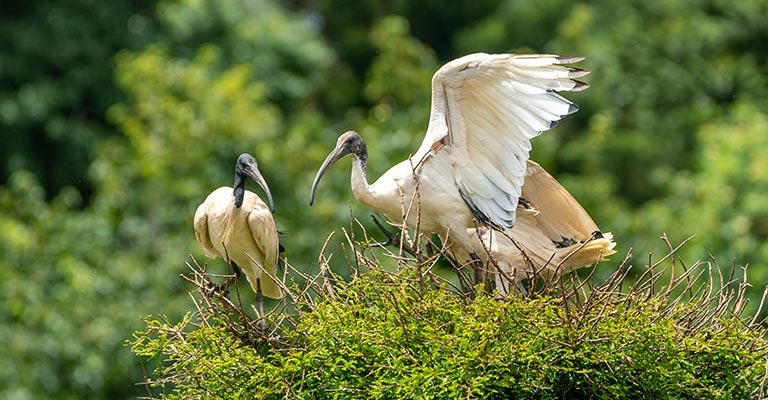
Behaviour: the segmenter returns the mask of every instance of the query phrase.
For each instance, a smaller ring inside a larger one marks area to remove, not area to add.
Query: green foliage
[[[695,133],[701,125],[726,113],[735,100],[744,97],[755,100],[755,90],[766,85],[766,76],[759,60],[767,55],[758,47],[751,51],[744,39],[753,26],[744,20],[753,18],[749,14],[760,11],[747,8],[733,9],[724,3],[713,1],[703,4],[697,1],[680,0],[667,2],[632,3],[606,2],[613,6],[576,8],[565,24],[574,26],[558,47],[566,47],[581,54],[592,54],[589,67],[595,71],[591,93],[580,104],[589,109],[595,106],[592,100],[602,98],[608,100],[593,110],[611,116],[613,138],[606,143],[603,166],[629,164],[632,168],[625,167],[617,168],[620,193],[629,200],[638,203],[671,191],[670,179],[675,169],[689,169],[697,140]],[[604,24],[600,22],[628,15],[621,24]],[[577,21],[589,21],[576,29]],[[766,35],[758,29],[751,32]],[[691,10],[683,14],[676,10]]]
[[[420,276],[408,266],[396,273],[382,271],[370,260],[355,260],[374,269],[344,284],[325,273],[307,288],[294,287],[291,296],[300,312],[286,317],[280,309],[266,318],[271,329],[265,331],[223,296],[211,296],[202,284],[197,294],[198,313],[171,324],[167,318],[149,319],[145,330],[135,332],[131,349],[138,355],[154,361],[155,377],[147,380],[148,387],[163,387],[163,399],[213,398],[412,399],[475,398],[479,399],[638,398],[678,399],[682,398],[749,399],[764,395],[768,345],[765,328],[740,317],[745,284],[728,283],[720,290],[706,283],[707,275],[681,277],[664,290],[653,292],[659,275],[650,274],[629,290],[619,291],[627,272],[621,269],[608,281],[585,292],[582,282],[571,281],[538,295],[500,300],[480,291],[467,296],[430,283],[440,279],[431,274]],[[700,294],[686,293],[691,287],[700,287]],[[689,271],[706,272],[701,263]],[[198,282],[204,282],[204,271],[197,272]],[[307,295],[314,290],[319,298]]]
[[[341,132],[354,128],[369,142],[371,180],[417,149],[428,121],[430,75],[446,60],[471,52],[543,52],[584,55],[591,90],[568,95],[582,110],[534,142],[533,157],[554,174],[591,213],[602,229],[613,232],[621,249],[635,248],[635,265],[666,249],[656,238],[665,231],[674,241],[697,235],[680,253],[687,259],[701,259],[708,249],[725,264],[749,262],[754,282],[768,282],[764,197],[767,172],[762,142],[766,126],[768,11],[763,1],[682,0],[639,2],[593,0],[588,2],[475,0],[470,2],[417,1],[290,1],[291,12],[274,1],[165,0],[104,2],[35,0],[0,4],[0,286],[0,338],[10,345],[0,349],[0,361],[13,367],[0,371],[0,398],[134,398],[142,389],[131,386],[142,370],[121,343],[146,314],[162,312],[177,321],[186,312],[186,292],[178,276],[189,253],[201,256],[189,224],[196,205],[214,188],[231,184],[233,163],[239,152],[255,153],[274,194],[287,257],[302,273],[316,268],[321,241],[352,214],[367,222],[369,211],[352,200],[346,162],[325,176],[314,208],[305,206],[314,172]],[[210,269],[223,273],[223,264],[211,260]],[[329,251],[338,254],[340,245],[331,240]]]
[[[750,101],[740,101],[735,104],[730,113],[722,118],[703,125],[696,135],[701,147],[696,160],[697,167],[694,173],[680,175],[675,183],[674,195],[668,203],[654,202],[648,207],[651,218],[678,222],[671,225],[670,233],[678,237],[687,234],[687,228],[682,221],[697,221],[696,235],[707,238],[707,250],[726,259],[746,259],[765,260],[768,255],[768,214],[763,206],[763,195],[768,192],[768,153],[763,145],[764,135],[768,127],[768,114],[756,109]],[[765,280],[765,273],[758,271],[760,279]],[[699,256],[703,256],[703,250],[698,250]]]
[[[324,43],[319,39],[315,26],[307,21],[300,21],[300,16],[287,13],[279,6],[268,1],[257,2],[242,0],[221,2],[211,1],[182,0],[160,2],[158,9],[158,19],[167,32],[169,47],[173,48],[177,55],[186,58],[198,52],[200,48],[213,43],[221,52],[226,63],[248,64],[255,79],[261,82],[268,90],[270,98],[293,112],[302,104],[302,99],[318,90],[326,79],[324,75],[332,60],[332,54]]]
[[[113,228],[108,220],[92,214],[85,218],[76,210],[80,205],[80,194],[71,188],[62,192],[48,204],[45,200],[45,193],[33,174],[18,171],[11,178],[9,186],[0,189],[0,208],[9,211],[0,214],[0,291],[2,295],[0,334],[5,344],[0,350],[0,359],[8,361],[0,374],[0,394],[9,399],[44,398],[55,392],[57,398],[79,398],[85,393],[91,393],[91,398],[117,398],[135,390],[125,376],[140,377],[140,371],[128,368],[136,363],[120,346],[126,327],[137,326],[137,316],[151,312],[150,304],[174,304],[159,291],[148,293],[148,287],[159,284],[174,287],[173,277],[143,270],[143,264],[128,264],[129,256],[113,257],[119,249],[113,238]],[[123,374],[111,374],[116,369]]]
[[[152,7],[153,1],[137,2],[122,0],[107,3],[72,0],[56,1],[43,0],[28,2],[14,2],[0,6],[0,161],[0,182],[5,182],[16,169],[33,170],[52,196],[66,186],[75,185],[87,194],[90,188],[82,177],[92,159],[91,149],[101,138],[117,135],[116,130],[105,122],[104,112],[120,95],[112,77],[113,55],[120,49],[137,47],[148,40],[151,17],[144,14]]]
[[[332,60],[332,54],[304,23],[290,19],[286,13],[270,3],[181,2],[163,3],[162,12],[174,39],[165,44],[152,45],[140,52],[121,52],[117,58],[116,77],[128,98],[110,109],[109,118],[124,131],[126,139],[103,143],[91,174],[103,189],[96,200],[122,214],[137,231],[129,233],[141,249],[157,246],[151,232],[168,232],[167,242],[178,242],[153,256],[179,260],[191,251],[202,255],[191,234],[191,220],[195,209],[214,188],[232,185],[234,162],[240,153],[248,152],[255,156],[274,196],[278,199],[276,219],[280,230],[288,232],[294,244],[288,244],[289,256],[310,260],[317,256],[314,232],[303,227],[313,210],[307,207],[308,191],[296,190],[302,181],[308,189],[316,166],[324,156],[324,144],[313,138],[322,132],[327,123],[311,102],[321,74]],[[193,55],[173,48],[176,40],[196,41],[179,33],[181,20],[182,15],[192,31],[197,24],[217,24],[215,31],[224,37],[220,43],[196,46]],[[208,21],[201,18],[211,7],[218,9],[212,14],[223,21]],[[124,197],[124,187],[136,188],[134,196]],[[301,112],[290,113],[285,109],[301,108]],[[314,51],[304,51],[304,46],[311,46]]]
[[[758,253],[734,251],[738,239],[729,233],[726,224],[713,225],[714,220],[729,220],[726,209],[715,207],[700,207],[701,202],[714,206],[716,194],[711,199],[698,186],[712,173],[700,161],[707,144],[700,132],[721,121],[729,121],[738,108],[747,109],[758,120],[766,108],[765,95],[759,95],[768,84],[764,66],[768,52],[754,40],[766,37],[765,20],[768,10],[758,2],[746,2],[738,8],[721,1],[619,2],[607,0],[573,7],[569,16],[559,24],[562,35],[552,43],[555,50],[589,55],[586,67],[594,71],[588,80],[593,86],[576,99],[582,110],[575,120],[586,122],[586,129],[568,137],[553,153],[555,162],[573,172],[565,181],[601,225],[614,231],[625,245],[648,251],[664,251],[651,243],[660,231],[668,232],[677,241],[696,234],[697,240],[683,252],[690,258],[700,258],[703,248],[718,248],[724,239],[729,251],[716,254],[728,263],[735,257],[740,261],[762,264],[766,261]],[[719,153],[720,162],[733,162],[734,153]],[[591,185],[596,180],[603,182],[594,192]],[[696,199],[690,196],[692,190],[703,195]],[[759,187],[748,187],[749,192],[759,193]],[[760,282],[768,278],[760,268]],[[703,226],[711,226],[708,233],[698,230]]]
[[[109,110],[108,117],[125,135],[104,139],[90,149],[94,157],[88,173],[96,190],[89,202],[82,202],[80,192],[68,186],[50,200],[36,176],[24,171],[15,172],[6,186],[0,186],[0,226],[0,273],[3,289],[0,295],[0,335],[9,345],[0,350],[0,360],[15,367],[4,369],[0,376],[0,397],[14,399],[37,398],[134,398],[141,389],[133,385],[143,373],[135,358],[121,344],[131,331],[138,328],[142,317],[160,308],[173,317],[184,314],[185,293],[179,275],[184,269],[183,261],[191,251],[197,251],[190,223],[196,206],[214,188],[232,184],[234,161],[242,151],[256,154],[276,196],[293,189],[290,177],[300,170],[311,175],[311,166],[294,163],[284,169],[268,167],[301,152],[308,140],[296,136],[279,143],[285,122],[276,100],[275,89],[255,78],[256,73],[291,63],[255,65],[226,58],[230,51],[214,44],[201,46],[189,58],[175,55],[161,42],[138,52],[122,51],[116,57],[115,77],[127,98]],[[235,13],[241,20],[231,29],[243,29],[258,16],[274,18],[272,31],[259,33],[256,42],[270,41],[266,34],[289,36],[303,45],[314,46],[313,52],[293,61],[313,72],[306,77],[297,74],[296,82],[305,92],[290,92],[289,96],[311,96],[306,91],[322,72],[330,52],[319,46],[311,30],[276,9],[267,14],[257,10]],[[295,130],[314,131],[323,119],[307,105]],[[273,60],[282,60],[305,51],[298,45],[278,52],[272,46]],[[306,193],[296,192],[295,207],[307,216]],[[288,211],[290,201],[282,201],[277,209]],[[291,254],[302,254],[297,245]],[[223,263],[212,267],[224,271]]]

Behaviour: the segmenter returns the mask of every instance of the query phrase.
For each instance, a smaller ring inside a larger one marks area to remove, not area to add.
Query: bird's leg
[[[485,275],[484,271],[485,265],[481,258],[474,252],[470,252],[471,261],[470,262],[473,268],[474,272],[474,285],[478,284],[485,281]]]
[[[372,216],[373,222],[383,234],[387,237],[387,241],[374,243],[371,245],[381,247],[392,246],[400,248],[401,239],[399,233],[393,233],[384,227],[373,214]],[[402,249],[410,255],[414,257],[418,257],[416,253],[411,249],[407,246],[402,246]]]
[[[432,258],[434,255],[434,249],[431,242],[428,241],[426,244],[426,250],[428,258]]]
[[[263,296],[260,282],[260,278],[256,278],[256,285],[257,288],[256,293],[256,300],[259,317],[261,325],[265,331],[267,327],[264,318],[265,314],[263,304]]]
[[[237,282],[237,281],[241,275],[241,270],[239,266],[233,261],[229,263],[233,270],[233,275],[228,277],[224,283],[218,284],[223,292],[228,293],[229,288],[232,284]]]

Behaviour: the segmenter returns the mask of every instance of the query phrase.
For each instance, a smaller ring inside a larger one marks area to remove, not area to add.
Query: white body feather
[[[259,279],[263,295],[272,298],[282,298],[282,291],[272,277],[275,276],[279,251],[278,234],[272,215],[267,205],[253,192],[245,191],[242,205],[239,209],[235,207],[232,187],[220,187],[212,192],[198,208],[194,217],[194,223],[196,238],[207,256],[211,258],[221,257],[228,261],[233,261],[241,268],[253,290],[257,291],[257,279]]]
[[[394,222],[402,222],[424,234],[436,233],[449,243],[460,262],[469,261],[464,257],[476,249],[477,235],[467,230],[486,223],[501,228],[511,228],[515,223],[517,206],[526,172],[526,164],[531,146],[530,139],[551,128],[563,117],[576,111],[577,107],[553,91],[581,90],[589,86],[572,78],[586,75],[588,71],[559,65],[580,61],[582,58],[567,58],[551,55],[493,55],[477,53],[451,61],[437,71],[432,79],[432,107],[429,126],[422,144],[414,156],[394,166],[371,185],[367,183],[361,161],[353,155],[352,188],[356,198],[367,207],[384,213]]]
[[[500,294],[505,295],[517,286],[514,281],[532,278],[536,276],[551,279],[579,268],[597,263],[616,253],[612,234],[607,232],[593,235],[600,230],[587,212],[564,187],[539,165],[529,160],[521,197],[525,203],[526,207],[519,206],[515,227],[501,232],[481,227],[479,240],[478,232],[473,229],[468,231],[475,236],[473,251],[480,256],[485,262],[488,273],[494,277]],[[489,256],[493,258],[496,263],[488,262]]]

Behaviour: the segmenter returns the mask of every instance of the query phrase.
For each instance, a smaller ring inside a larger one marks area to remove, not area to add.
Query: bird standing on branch
[[[266,182],[260,172],[254,157],[249,154],[243,154],[238,157],[235,169],[235,178],[234,187],[221,187],[213,191],[197,209],[194,218],[195,235],[206,256],[213,258],[222,257],[232,266],[237,277],[241,268],[255,293],[259,312],[263,316],[263,296],[274,298],[282,298],[282,290],[275,280],[279,249],[278,234],[272,215],[274,208],[272,196]],[[245,190],[246,177],[252,178],[264,191],[269,202],[269,208],[255,193]]]

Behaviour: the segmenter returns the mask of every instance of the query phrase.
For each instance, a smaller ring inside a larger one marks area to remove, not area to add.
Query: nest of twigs
[[[748,300],[747,267],[721,268],[714,258],[687,265],[675,255],[678,248],[662,237],[669,247],[667,255],[640,268],[629,265],[629,254],[615,267],[603,264],[585,272],[545,281],[534,276],[526,282],[526,294],[499,298],[488,285],[477,284],[472,270],[451,264],[440,245],[414,242],[404,230],[399,245],[379,252],[364,229],[343,229],[346,275],[332,270],[326,249],[333,236],[328,237],[319,256],[319,272],[307,273],[285,263],[279,280],[286,295],[265,315],[259,315],[251,304],[244,301],[238,284],[226,291],[212,290],[213,284],[230,276],[213,276],[193,258],[185,277],[193,286],[194,313],[176,325],[162,318],[147,321],[148,329],[135,335],[132,348],[137,354],[158,360],[159,365],[145,383],[153,398],[152,387],[164,388],[163,398],[247,396],[293,397],[319,390],[320,398],[341,392],[352,398],[402,396],[395,388],[406,388],[408,397],[529,398],[604,397],[614,393],[618,397],[765,398],[768,357],[765,321],[761,319],[766,290],[756,305]],[[461,385],[449,388],[421,382],[423,370],[455,368],[454,363],[462,365]],[[429,354],[449,348],[462,348],[467,328],[476,336],[469,341],[482,341],[483,350],[472,358],[444,360]],[[233,372],[201,373],[221,367],[216,360],[229,357],[227,345],[249,355],[236,363],[250,366],[245,377]],[[192,340],[200,330],[228,344],[216,351]],[[281,366],[293,357],[307,364],[299,371],[286,372]],[[499,376],[494,382],[471,378],[475,364],[482,365],[477,377]],[[597,281],[595,270],[613,268],[609,278]],[[661,380],[649,370],[659,366],[670,369],[659,373]],[[432,361],[420,366],[422,353]],[[262,377],[265,366],[277,368]],[[455,275],[445,274],[446,264]],[[655,383],[642,381],[644,374]]]

